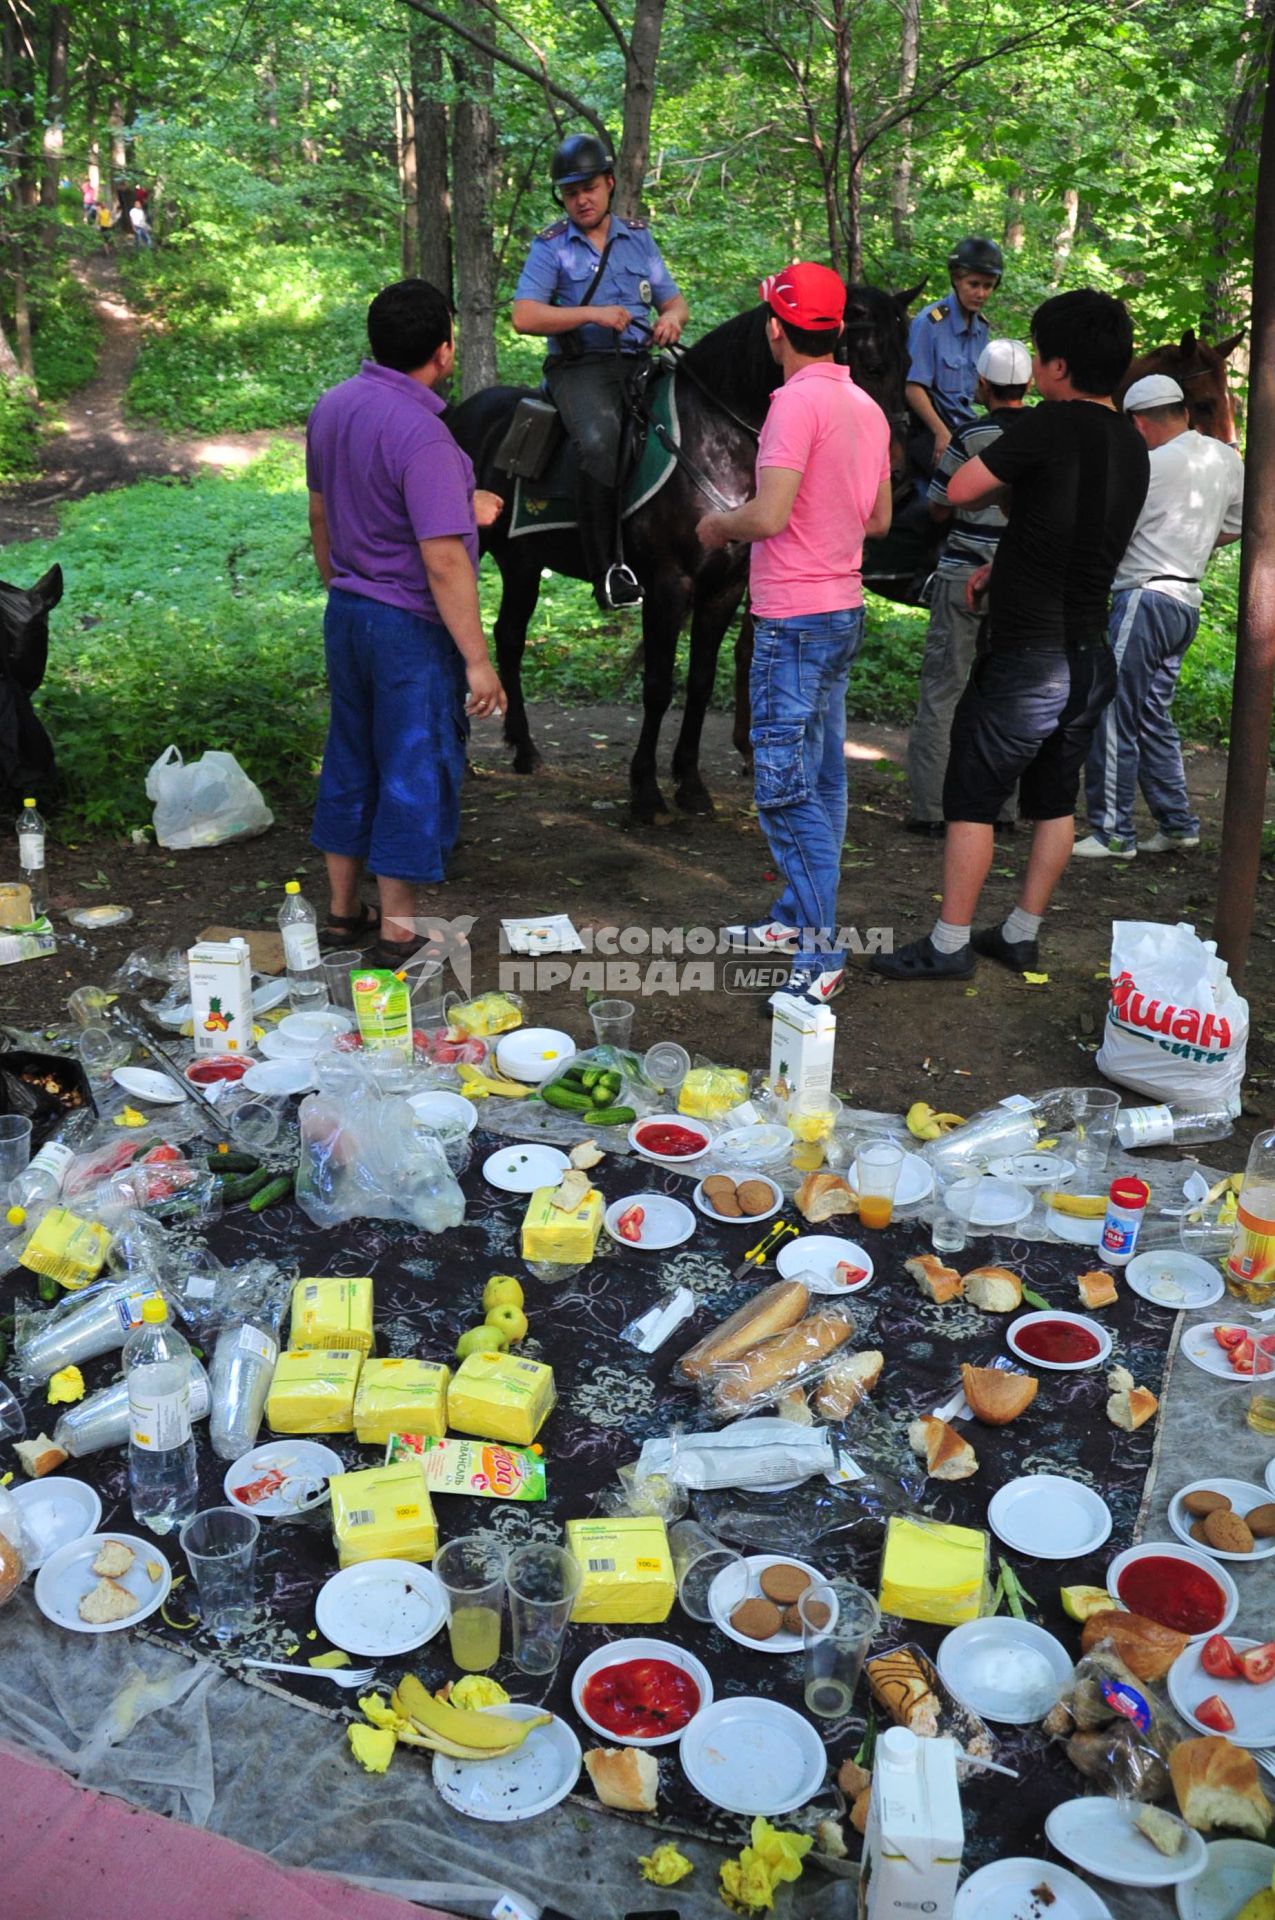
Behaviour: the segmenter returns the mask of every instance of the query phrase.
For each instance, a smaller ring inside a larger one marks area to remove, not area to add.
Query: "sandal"
[[[976,972],[973,954],[968,944],[955,954],[943,954],[935,948],[929,935],[887,954],[874,955],[870,963],[873,971],[889,979],[904,981],[955,979],[968,979]]]
[[[359,911],[356,915],[343,916],[329,912],[326,926],[320,931],[319,942],[321,951],[336,951],[357,946],[364,935],[378,932],[380,925],[379,908],[361,902]]]
[[[401,971],[415,958],[425,943],[419,937],[400,942],[381,937],[370,952],[367,963],[370,968],[397,972]]]

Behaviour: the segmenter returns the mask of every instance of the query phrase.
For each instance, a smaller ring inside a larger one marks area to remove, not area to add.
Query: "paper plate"
[[[1069,1870],[1051,1862],[1022,1857],[998,1860],[976,1871],[960,1887],[953,1910],[953,1920],[1112,1920],[1111,1911],[1097,1894]]]
[[[28,1482],[8,1489],[20,1510],[22,1524],[31,1547],[27,1560],[27,1572],[34,1572],[63,1547],[95,1531],[101,1518],[101,1501],[95,1490],[85,1482],[58,1476]]]
[[[1152,1304],[1173,1311],[1195,1310],[1212,1305],[1225,1294],[1225,1286],[1220,1270],[1199,1257],[1178,1249],[1164,1249],[1136,1255],[1125,1268],[1125,1279],[1131,1291]]]
[[[1090,1317],[1061,1309],[1049,1309],[1019,1316],[1008,1328],[1006,1338],[1011,1349],[1028,1367],[1050,1371],[1082,1371],[1103,1365],[1111,1353],[1112,1337],[1106,1328]],[[1098,1351],[1090,1358],[1077,1361],[1053,1361],[1042,1359],[1026,1351],[1020,1343],[1022,1329],[1049,1321],[1060,1321],[1084,1329],[1099,1341]]]
[[[1057,1238],[1070,1244],[1098,1247],[1101,1242],[1104,1217],[1084,1219],[1062,1214],[1051,1206],[1046,1213],[1046,1225]]]
[[[1165,1542],[1144,1542],[1117,1555],[1107,1570],[1106,1580],[1107,1590],[1120,1606],[1128,1606],[1119,1593],[1118,1581],[1129,1566],[1141,1559],[1157,1557],[1183,1561],[1208,1574],[1221,1590],[1224,1602],[1224,1611],[1221,1618],[1191,1638],[1203,1640],[1216,1633],[1225,1633],[1234,1619],[1238,1608],[1238,1591],[1226,1568],[1208,1557],[1194,1543],[1191,1547]]]
[[[302,1093],[316,1087],[312,1057],[293,1057],[253,1062],[239,1083],[248,1090],[259,1095],[282,1097]]]
[[[534,1728],[519,1747],[503,1758],[480,1761],[457,1761],[436,1753],[433,1762],[433,1782],[440,1795],[454,1810],[480,1821],[503,1823],[529,1819],[557,1805],[571,1791],[580,1773],[582,1758],[580,1743],[569,1726],[555,1715],[547,1724]],[[519,1720],[533,1718],[543,1710],[520,1702],[483,1710]]]
[[[608,1236],[620,1246],[647,1252],[666,1250],[682,1244],[691,1238],[696,1230],[695,1215],[684,1203],[670,1196],[641,1191],[613,1201],[605,1210],[603,1223]],[[643,1216],[637,1240],[630,1240],[619,1232],[619,1220],[631,1207],[642,1208]]]
[[[781,1629],[767,1641],[753,1640],[738,1630],[730,1623],[730,1614],[745,1598],[761,1596],[760,1576],[767,1567],[778,1565],[793,1566],[808,1574],[812,1582],[823,1583],[827,1577],[809,1564],[795,1557],[776,1554],[756,1554],[724,1567],[710,1585],[707,1598],[710,1612],[715,1623],[731,1640],[752,1652],[778,1655],[800,1653],[803,1647],[802,1635]],[[836,1619],[837,1603],[834,1595],[832,1602],[832,1621]]]
[[[921,1203],[932,1194],[934,1187],[934,1174],[928,1163],[917,1154],[905,1152],[894,1198],[894,1205],[901,1208]],[[856,1168],[853,1159],[845,1170],[844,1176],[852,1191],[857,1193]]]
[[[810,1292],[821,1295],[848,1294],[860,1291],[870,1284],[874,1274],[874,1264],[869,1252],[851,1240],[831,1235],[804,1234],[785,1242],[776,1259],[776,1270],[782,1279],[811,1276],[807,1283]],[[847,1262],[854,1268],[864,1270],[864,1277],[847,1285],[838,1283],[834,1273],[839,1262]]]
[[[1123,1886],[1145,1888],[1167,1887],[1193,1878],[1202,1872],[1207,1860],[1202,1836],[1190,1828],[1181,1851],[1175,1856],[1162,1855],[1133,1825],[1134,1813],[1106,1796],[1096,1795],[1068,1801],[1054,1808],[1045,1821],[1045,1833],[1053,1848],[1093,1875]]]
[[[556,1187],[570,1163],[568,1154],[554,1147],[533,1143],[525,1143],[501,1148],[490,1154],[484,1162],[482,1171],[488,1182],[503,1191],[515,1194],[529,1194],[542,1187]]]
[[[702,1159],[713,1145],[712,1137],[705,1122],[674,1113],[647,1115],[634,1122],[628,1129],[628,1144],[632,1151],[648,1161],[676,1170]],[[640,1144],[638,1134],[653,1126],[675,1126],[700,1137],[703,1143],[693,1151],[676,1155],[667,1155],[655,1152]]]
[[[1208,1843],[1205,1848],[1206,1864],[1198,1877],[1177,1887],[1175,1897],[1179,1920],[1232,1920],[1253,1894],[1269,1889],[1275,1867],[1275,1850],[1250,1839],[1230,1838]]]
[[[462,1095],[446,1090],[431,1090],[409,1096],[408,1103],[419,1119],[427,1124],[463,1122],[467,1133],[472,1133],[477,1126],[478,1114],[475,1105]]]
[[[1019,1223],[1031,1214],[1034,1203],[1033,1194],[1028,1188],[1015,1181],[985,1176],[962,1179],[947,1188],[944,1197],[944,1206],[972,1227],[988,1230],[1000,1230]]]
[[[1179,1539],[1189,1546],[1224,1561],[1232,1561],[1238,1564],[1252,1563],[1275,1555],[1275,1538],[1255,1538],[1253,1551],[1249,1553],[1224,1551],[1192,1536],[1190,1530],[1194,1518],[1185,1508],[1185,1496],[1196,1491],[1211,1490],[1230,1498],[1232,1510],[1243,1517],[1254,1508],[1269,1503],[1266,1490],[1251,1483],[1220,1476],[1188,1483],[1172,1497],[1168,1510],[1169,1524]]]
[[[301,1061],[310,1062],[326,1043],[322,1040],[304,1042],[290,1041],[278,1031],[265,1033],[256,1044],[256,1051],[269,1060],[294,1062]]]
[[[1100,1547],[1112,1531],[1112,1517],[1104,1499],[1091,1488],[1062,1474],[1037,1474],[1015,1479],[999,1489],[988,1505],[987,1522],[1002,1541],[1016,1551],[1036,1558],[1058,1560],[1078,1558]]]
[[[433,1637],[445,1621],[447,1610],[444,1592],[436,1576],[427,1569],[405,1560],[370,1560],[342,1570],[327,1581],[317,1596],[315,1615],[317,1627],[334,1646],[352,1654],[376,1659],[411,1652]]]
[[[784,1195],[778,1184],[765,1175],[755,1171],[745,1177],[764,1183],[771,1190],[772,1204],[761,1212],[748,1215],[728,1215],[718,1212],[705,1197],[703,1180],[697,1185],[692,1196],[694,1205],[707,1217],[717,1223],[734,1227],[751,1225],[772,1218],[784,1204]]]
[[[1197,1708],[1216,1694],[1234,1717],[1235,1727],[1224,1736],[1238,1747],[1261,1750],[1275,1744],[1275,1687],[1271,1684],[1255,1685],[1244,1679],[1219,1679],[1206,1672],[1201,1661],[1206,1640],[1194,1640],[1172,1665],[1167,1676],[1167,1690],[1173,1706],[1190,1725],[1202,1734],[1216,1735],[1217,1731],[1198,1716]],[[1247,1652],[1265,1643],[1253,1638],[1227,1635],[1235,1653]]]
[[[133,910],[126,906],[114,904],[103,904],[73,910],[66,915],[68,925],[87,930],[100,930],[124,924],[132,920],[134,916]]]
[[[172,1569],[157,1543],[124,1533],[92,1533],[73,1540],[53,1553],[36,1573],[34,1596],[38,1608],[52,1623],[72,1632],[99,1634],[123,1630],[137,1625],[163,1605],[172,1584]],[[93,1559],[109,1541],[131,1548],[136,1556],[130,1568],[117,1579],[139,1602],[137,1611],[123,1619],[96,1624],[83,1621],[78,1612],[79,1602],[96,1587],[99,1576],[91,1571]]]
[[[948,1632],[938,1649],[938,1672],[957,1699],[986,1720],[1016,1726],[1034,1725],[1052,1709],[1073,1674],[1073,1659],[1059,1640],[1031,1622],[995,1617],[970,1621]]]
[[[794,1141],[791,1129],[777,1123],[766,1123],[734,1127],[720,1134],[713,1143],[715,1161],[726,1171],[733,1166],[748,1168],[762,1168],[780,1164],[787,1159]]]
[[[699,1688],[699,1713],[713,1703],[713,1686],[708,1670],[692,1653],[672,1643],[650,1638],[634,1637],[613,1642],[598,1649],[581,1662],[572,1679],[572,1700],[576,1715],[608,1745],[656,1748],[680,1742],[689,1724],[672,1732],[653,1737],[638,1737],[615,1732],[591,1717],[584,1706],[584,1690],[589,1680],[606,1668],[621,1663],[645,1660],[661,1660],[686,1672]]]
[[[705,1799],[735,1814],[772,1817],[796,1809],[817,1792],[823,1783],[829,1762],[821,1735],[802,1715],[772,1699],[743,1696],[718,1701],[698,1714],[688,1727],[678,1747],[678,1757],[690,1783]]]
[[[124,1066],[114,1070],[111,1077],[115,1084],[132,1097],[149,1104],[174,1105],[183,1103],[189,1096],[169,1075],[153,1069],[135,1066]]]
[[[1180,1351],[1195,1366],[1205,1373],[1233,1385],[1251,1386],[1251,1375],[1236,1372],[1231,1366],[1229,1355],[1216,1339],[1214,1329],[1218,1327],[1243,1326],[1250,1333],[1260,1337],[1264,1330],[1259,1326],[1249,1327],[1247,1321],[1238,1320],[1198,1323],[1185,1329],[1180,1340]]]
[[[289,996],[289,985],[286,976],[266,977],[253,989],[251,1002],[254,1015],[274,1010],[285,1002]]]
[[[570,1035],[562,1031],[549,1028],[520,1028],[500,1036],[496,1046],[496,1063],[502,1073],[513,1079],[529,1084],[541,1084],[575,1055],[577,1048]]]
[[[265,1443],[244,1454],[227,1469],[222,1483],[226,1499],[233,1506],[242,1508],[259,1518],[293,1518],[304,1509],[302,1503],[315,1486],[326,1482],[332,1475],[345,1472],[345,1464],[335,1450],[310,1440],[296,1438]],[[280,1492],[250,1504],[240,1500],[237,1490],[259,1479],[272,1467],[278,1467],[288,1478]]]
[[[988,1162],[988,1171],[999,1178],[1015,1181],[1031,1189],[1061,1187],[1075,1172],[1075,1163],[1053,1152],[1024,1152],[1018,1154],[1002,1156]]]

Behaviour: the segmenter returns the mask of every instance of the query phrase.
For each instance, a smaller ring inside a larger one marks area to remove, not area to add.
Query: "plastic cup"
[[[367,953],[366,949],[342,949],[320,957],[320,966],[327,989],[329,1005],[350,1012],[354,1010],[350,973],[365,966]]]
[[[66,1005],[77,1025],[81,1028],[102,1024],[107,1008],[116,997],[103,988],[95,985],[86,985],[75,990],[68,997]]]
[[[1084,1189],[1086,1181],[1101,1177],[1106,1169],[1114,1135],[1116,1119],[1122,1097],[1112,1090],[1101,1088],[1080,1089],[1076,1110],[1074,1155],[1080,1188]]]
[[[943,1207],[935,1216],[931,1228],[932,1247],[936,1253],[945,1254],[963,1251],[967,1247],[968,1233],[966,1222],[957,1214]]]
[[[709,1623],[713,1617],[708,1602],[708,1591],[719,1574],[726,1568],[742,1560],[742,1555],[713,1536],[696,1521],[687,1519],[676,1522],[669,1531],[668,1537],[677,1585],[679,1603],[690,1618]]]
[[[86,1024],[78,1039],[77,1049],[81,1063],[90,1079],[106,1080],[116,1068],[126,1063],[132,1052],[132,1042],[124,1035],[99,1024]]]
[[[691,1066],[690,1054],[676,1042],[662,1041],[652,1045],[644,1056],[643,1067],[648,1078],[666,1093],[673,1094],[680,1088]]]
[[[566,1549],[549,1543],[533,1542],[516,1549],[509,1557],[506,1573],[511,1618],[513,1662],[521,1671],[532,1674],[547,1674],[557,1669],[581,1578],[580,1566]]]
[[[589,1010],[596,1042],[599,1046],[608,1045],[626,1049],[630,1046],[635,1010],[634,1003],[619,999],[606,999],[595,1002]]]
[[[33,1123],[29,1117],[9,1114],[0,1115],[0,1198],[9,1186],[25,1169],[29,1163]]]
[[[809,1712],[825,1719],[840,1719],[849,1714],[868,1650],[880,1624],[880,1611],[873,1596],[853,1581],[813,1582],[799,1598],[805,1666],[804,1701]]]
[[[476,1533],[449,1541],[436,1555],[432,1568],[447,1597],[452,1661],[465,1672],[484,1672],[495,1666],[500,1657],[503,1604],[508,1551],[495,1535]]]
[[[180,1528],[179,1541],[196,1584],[202,1625],[217,1641],[229,1641],[250,1631],[255,1620],[254,1575],[260,1524],[256,1517],[226,1505],[198,1512]]]
[[[444,1023],[443,962],[431,958],[413,962],[403,971],[408,988],[412,1027],[427,1029],[438,1027]]]
[[[883,1228],[889,1225],[893,1216],[894,1197],[904,1160],[904,1151],[892,1141],[878,1140],[861,1144],[856,1157],[856,1184],[859,1197],[859,1218],[862,1225],[869,1228]]]
[[[21,1405],[9,1387],[0,1382],[0,1442],[17,1442],[24,1438],[27,1430],[25,1416]]]
[[[788,1103],[786,1123],[794,1135],[792,1162],[794,1168],[803,1171],[813,1171],[824,1164],[827,1146],[843,1108],[841,1100],[831,1093],[800,1092]]]
[[[1247,1423],[1250,1428],[1265,1436],[1275,1435],[1275,1334],[1254,1335],[1253,1369],[1246,1414]]]
[[[280,1109],[263,1099],[248,1099],[237,1105],[229,1112],[227,1121],[229,1133],[237,1145],[248,1152],[262,1151],[272,1145],[278,1137],[282,1117]]]

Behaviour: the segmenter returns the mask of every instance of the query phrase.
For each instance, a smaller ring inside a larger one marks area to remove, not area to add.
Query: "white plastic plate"
[[[166,1557],[154,1542],[124,1533],[95,1533],[73,1540],[50,1556],[36,1574],[34,1595],[38,1608],[52,1623],[72,1632],[98,1634],[123,1630],[139,1624],[162,1605],[172,1585],[172,1570]],[[135,1557],[130,1568],[117,1579],[139,1602],[137,1611],[123,1619],[96,1624],[83,1621],[78,1612],[79,1601],[96,1587],[99,1576],[92,1572],[92,1563],[102,1547],[111,1541],[133,1549]]]
[[[1103,1544],[1112,1531],[1112,1518],[1105,1501],[1096,1491],[1064,1475],[1036,1474],[1011,1481],[997,1491],[988,1506],[988,1521],[998,1538],[1016,1551],[1036,1558],[1062,1560],[1081,1557]]]
[[[799,1807],[823,1786],[828,1760],[822,1737],[810,1721],[787,1706],[770,1699],[740,1696],[718,1701],[694,1717],[677,1748],[681,1765],[692,1785],[707,1800],[733,1813],[773,1817]]]
[[[452,1809],[477,1820],[502,1824],[529,1819],[557,1805],[574,1787],[582,1765],[581,1745],[570,1727],[555,1715],[547,1724],[534,1728],[519,1747],[503,1758],[480,1761],[458,1761],[435,1753],[432,1778],[437,1791]],[[488,1710],[512,1719],[532,1719],[542,1710],[519,1702]]]
[[[340,1571],[325,1583],[316,1600],[315,1623],[333,1645],[351,1654],[372,1658],[389,1657],[413,1651],[435,1635],[446,1619],[446,1601],[440,1582],[431,1571],[414,1563],[397,1560],[370,1560]]]
[[[1121,1886],[1144,1888],[1167,1887],[1199,1875],[1207,1862],[1202,1836],[1189,1828],[1181,1852],[1170,1857],[1161,1853],[1133,1825],[1135,1811],[1101,1794],[1068,1801],[1054,1808],[1046,1819],[1045,1832],[1052,1847],[1086,1871]]]

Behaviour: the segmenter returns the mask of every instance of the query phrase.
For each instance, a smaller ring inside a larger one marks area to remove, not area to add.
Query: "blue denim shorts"
[[[995,824],[1019,785],[1019,814],[1030,821],[1060,818],[1074,813],[1080,780],[1099,719],[1114,694],[1118,676],[1113,655],[1105,637],[1093,645],[1061,651],[992,650],[977,660],[953,717],[950,753],[942,795],[945,820]]]

